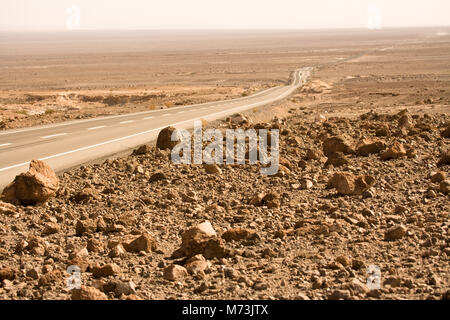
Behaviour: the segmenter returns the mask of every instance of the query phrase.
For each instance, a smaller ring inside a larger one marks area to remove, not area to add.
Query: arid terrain
[[[69,39],[54,54],[51,48],[57,35],[34,47],[25,40],[1,35],[7,46],[0,48],[0,78],[1,125],[5,129],[98,115],[120,113],[241,96],[260,89],[288,82],[290,71],[303,66],[315,66],[312,80],[284,101],[244,112],[241,127],[280,129],[280,170],[276,176],[261,176],[259,165],[173,165],[169,151],[156,148],[154,141],[130,155],[98,161],[58,174],[59,180],[54,196],[42,203],[25,205],[4,193],[0,208],[0,299],[450,299],[450,29],[441,29],[361,31],[220,35],[216,41],[206,41],[207,36],[157,38],[142,43],[143,34],[123,41],[121,47],[111,37],[86,49],[86,39]],[[77,265],[81,270],[82,289],[70,290],[66,284],[68,266]],[[380,289],[371,288],[366,281],[372,278],[367,269],[380,271]],[[209,123],[207,127],[224,129],[237,125],[225,120]]]

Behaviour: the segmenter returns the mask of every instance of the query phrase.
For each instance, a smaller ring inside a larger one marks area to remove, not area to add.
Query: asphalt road
[[[310,75],[312,67],[306,67],[293,72],[291,85],[274,87],[246,97],[223,101],[151,111],[81,120],[71,121],[55,124],[0,132],[0,190],[13,180],[16,175],[27,170],[30,159],[40,159],[45,161],[57,172],[94,160],[130,150],[142,144],[155,140],[160,130],[170,125],[179,128],[192,128],[195,120],[203,119],[211,121],[219,119],[238,112],[275,102],[289,96],[292,92],[305,83]]]

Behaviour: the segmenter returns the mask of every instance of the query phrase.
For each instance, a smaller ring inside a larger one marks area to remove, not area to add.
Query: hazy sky
[[[74,5],[80,9],[79,28],[84,29],[296,29],[366,27],[368,22],[383,27],[408,26],[450,26],[450,0],[282,0],[0,0],[0,30],[38,30],[78,28],[77,10],[67,10]]]

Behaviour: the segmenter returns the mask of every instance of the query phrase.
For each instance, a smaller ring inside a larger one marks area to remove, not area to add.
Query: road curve
[[[202,119],[213,121],[238,112],[275,102],[286,97],[306,82],[310,75],[312,68],[306,67],[293,72],[291,85],[274,87],[243,98],[159,110],[73,121],[14,130],[8,130],[0,132],[0,189],[7,185],[18,174],[27,170],[30,159],[40,159],[45,161],[57,172],[97,159],[126,151],[148,142],[156,139],[158,133],[161,129],[170,125],[180,128],[192,128],[195,120]]]

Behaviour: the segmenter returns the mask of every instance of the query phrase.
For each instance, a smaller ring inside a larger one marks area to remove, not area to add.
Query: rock
[[[198,254],[202,254],[206,259],[221,258],[227,255],[227,250],[225,249],[222,241],[217,235],[209,221],[205,221],[205,222],[187,230],[182,233],[182,243],[180,248],[174,252],[173,256],[185,256],[189,258]]]
[[[300,185],[301,189],[305,190],[310,189],[313,187],[313,182],[311,180],[307,179],[304,179],[300,180]]]
[[[446,129],[444,129],[441,133],[442,137],[446,138],[450,138],[450,125],[448,125]]]
[[[80,191],[70,198],[70,200],[75,202],[76,203],[81,203],[85,204],[90,202],[92,200],[98,200],[101,198],[97,191],[95,189],[88,187],[89,188],[84,188]]]
[[[139,252],[143,251],[148,253],[156,250],[157,249],[156,242],[153,237],[149,234],[143,234],[128,244],[124,244],[126,251],[131,252]]]
[[[112,292],[113,292],[116,297],[120,297],[122,295],[127,295],[136,294],[136,286],[134,282],[132,281],[127,281],[113,280],[108,282],[103,285],[103,292],[107,293]]]
[[[60,228],[58,224],[56,223],[50,222],[46,224],[42,233],[44,235],[49,235],[54,234],[60,232]]]
[[[210,174],[221,175],[222,173],[222,169],[221,171],[220,167],[215,164],[206,164],[202,165],[204,166],[206,173]]]
[[[446,180],[447,176],[448,175],[444,172],[442,171],[438,171],[436,172],[432,172],[430,176],[432,182],[439,183],[445,180]]]
[[[347,300],[351,299],[351,296],[349,290],[335,290],[326,298],[329,300]]]
[[[263,204],[263,198],[265,197],[265,193],[260,193],[258,194],[252,198],[249,202],[250,205],[258,206],[262,206]]]
[[[390,130],[388,125],[387,124],[383,124],[375,131],[375,135],[378,137],[382,137],[387,136],[390,134]]]
[[[389,149],[382,153],[381,153],[380,157],[382,160],[397,159],[401,157],[403,157],[407,155],[407,153],[404,147],[401,143],[397,142],[394,142],[392,146],[388,148]]]
[[[15,270],[16,269],[14,269],[10,267],[6,267],[1,269],[0,270],[0,282],[1,282],[6,279],[7,280],[13,280],[15,279],[17,274]]]
[[[88,220],[78,220],[76,224],[76,234],[77,236],[81,236],[85,234],[95,233],[97,230],[97,222],[91,219],[86,219]]]
[[[226,278],[235,279],[237,279],[238,278],[240,274],[239,273],[236,269],[230,267],[226,267],[224,270],[224,274]]]
[[[103,267],[95,266],[91,269],[94,278],[113,276],[119,275],[121,272],[121,270],[119,266],[113,263],[112,263],[101,266]]]
[[[268,207],[269,208],[275,208],[280,207],[280,197],[278,193],[274,192],[270,192],[263,197],[262,201],[262,205],[264,205]]]
[[[356,147],[356,151],[357,155],[362,156],[367,156],[370,154],[377,154],[384,149],[386,145],[384,141],[384,140],[379,139],[375,138],[365,138],[367,139],[362,139],[357,143]]]
[[[250,122],[248,118],[241,114],[235,114],[229,117],[229,123],[233,125],[240,125],[249,124]]]
[[[47,200],[55,195],[59,187],[59,180],[54,172],[45,162],[38,160],[31,160],[29,169],[26,173],[22,173],[16,176],[13,182],[6,187],[5,188],[2,193],[1,199],[6,202],[15,203],[13,204],[33,205],[40,203],[46,202]]]
[[[320,160],[323,156],[323,154],[321,150],[317,149],[308,149],[306,155],[306,159],[307,161],[312,160]]]
[[[374,178],[368,175],[356,176],[351,173],[345,172],[338,172],[333,175],[328,182],[328,188],[335,188],[339,194],[346,195],[359,195],[370,189],[375,182]]]
[[[412,119],[410,115],[408,114],[404,114],[399,118],[398,122],[398,126],[401,128],[410,128],[412,125]]]
[[[126,251],[122,244],[119,244],[113,247],[108,255],[110,258],[114,258],[123,257],[126,253]]]
[[[349,257],[342,255],[335,258],[336,262],[340,263],[342,266],[347,267],[351,265],[352,261]]]
[[[171,141],[172,135],[176,130],[176,128],[170,126],[161,130],[158,136],[156,146],[159,149],[164,150],[168,149],[172,150],[178,143],[178,139],[177,141]]]
[[[332,165],[335,167],[343,166],[344,165],[348,164],[349,161],[348,160],[342,152],[336,152],[329,155],[328,156],[326,163],[325,161],[325,166]]]
[[[104,251],[104,245],[102,241],[95,239],[89,239],[87,243],[87,247],[86,247],[89,252],[93,252],[95,253]]]
[[[342,152],[344,154],[348,154],[353,152],[353,150],[351,147],[350,143],[346,141],[343,137],[335,136],[334,137],[330,137],[325,139],[323,142],[323,151],[324,155],[328,157],[334,153],[338,152]]]
[[[39,278],[38,285],[41,286],[50,286],[55,284],[60,283],[65,280],[65,277],[60,270],[56,269],[58,270],[53,270],[47,273],[46,273]]]
[[[347,289],[355,295],[360,294],[365,295],[369,293],[370,291],[366,284],[362,283],[361,281],[355,278],[350,281],[350,282],[345,285],[344,284],[344,289]]]
[[[403,238],[407,233],[407,229],[405,226],[401,225],[397,225],[388,229],[385,233],[385,240],[390,241],[397,240]]]
[[[74,300],[108,300],[107,296],[104,293],[97,289],[93,287],[81,286],[81,288],[79,289],[73,289],[72,292],[71,299]]]
[[[149,145],[145,144],[146,145],[142,145],[133,151],[133,155],[142,155],[150,153],[151,149]]]
[[[441,181],[439,189],[440,191],[441,192],[446,195],[449,194],[450,194],[450,180],[443,180],[445,181]]]
[[[449,165],[450,163],[450,149],[447,150],[442,152],[441,155],[439,162],[436,164],[439,166]]]
[[[228,242],[233,241],[253,240],[258,238],[258,236],[256,232],[252,230],[246,229],[228,229],[222,236],[223,239]]]
[[[196,255],[186,261],[185,267],[189,273],[193,275],[197,274],[201,274],[210,269],[211,265],[211,263],[205,259],[202,255]]]
[[[39,276],[39,272],[37,268],[32,268],[26,271],[26,276],[34,280],[35,280],[39,279],[40,275]]]
[[[158,171],[158,172],[153,173],[150,178],[149,181],[150,182],[160,181],[163,180],[167,180],[167,179],[166,175],[162,172]]]
[[[295,298],[293,299],[296,300],[304,300],[302,301],[310,300],[310,299],[305,293],[299,292],[301,293],[297,293]]]
[[[14,215],[19,213],[19,209],[15,206],[12,204],[1,201],[0,202],[0,214],[10,215]]]
[[[184,279],[188,275],[188,271],[183,267],[179,265],[174,265],[167,266],[164,270],[163,275],[164,279],[171,281],[176,281]]]

